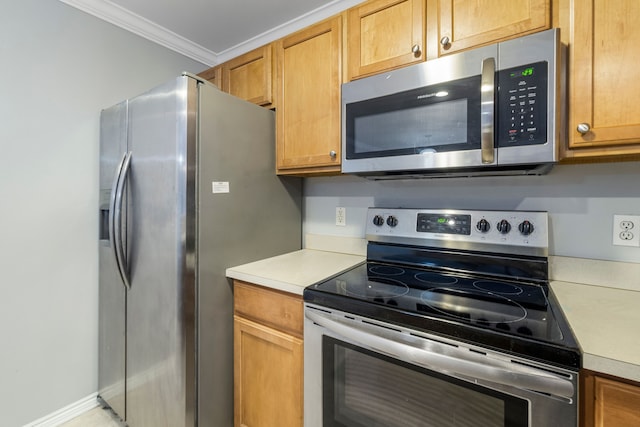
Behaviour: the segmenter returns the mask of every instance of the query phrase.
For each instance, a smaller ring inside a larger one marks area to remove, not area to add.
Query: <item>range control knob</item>
[[[507,234],[511,230],[511,226],[509,222],[507,220],[503,219],[504,220],[499,221],[497,225],[497,227],[498,231],[502,234]]]
[[[491,227],[489,221],[488,221],[485,219],[481,219],[481,220],[477,222],[476,226],[477,230],[483,233],[485,233],[489,231]]]
[[[518,228],[521,234],[527,236],[531,234],[534,230],[534,226],[533,225],[530,221],[526,220],[519,224]]]
[[[373,219],[373,224],[377,226],[382,226],[384,223],[384,219],[383,217],[379,215],[375,215]]]
[[[388,226],[393,227],[397,226],[398,222],[398,219],[394,216],[389,216],[386,222]]]

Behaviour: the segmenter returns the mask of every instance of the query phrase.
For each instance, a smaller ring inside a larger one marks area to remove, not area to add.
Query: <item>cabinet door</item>
[[[298,174],[335,173],[340,171],[340,108],[342,15],[312,26],[276,42],[277,58],[277,96],[276,118],[277,167],[280,174]]]
[[[210,82],[220,89],[222,89],[222,70],[220,66],[216,66],[208,69],[198,74],[198,76]]]
[[[363,76],[406,65],[424,60],[425,26],[425,13],[424,0],[373,0],[348,10],[347,45],[349,80]]]
[[[427,11],[429,32],[427,36],[430,52],[437,52],[438,56],[477,46],[517,37],[550,28],[551,19],[550,0],[427,0]]]
[[[235,315],[234,320],[234,343],[235,359],[234,370],[235,406],[234,423],[236,427],[297,427],[302,427],[303,421],[303,341],[297,338]]]
[[[595,379],[595,427],[635,427],[640,426],[640,387],[596,376]]]
[[[222,75],[224,91],[258,105],[269,107],[273,103],[272,96],[273,68],[272,53],[272,45],[267,45],[242,55],[222,64]]]
[[[640,153],[640,71],[635,64],[638,58],[640,42],[640,3],[636,0],[565,0],[560,3],[560,22],[563,41],[569,45],[568,77],[569,89],[568,151],[564,155],[569,158],[617,156]]]

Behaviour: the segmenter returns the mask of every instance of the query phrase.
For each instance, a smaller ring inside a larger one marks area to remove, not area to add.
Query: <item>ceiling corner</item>
[[[209,66],[217,65],[218,61],[217,54],[175,33],[125,9],[107,0],[59,0],[66,4],[126,30],[190,58]]]
[[[327,4],[293,19],[230,48],[217,53],[216,58],[218,63],[223,63],[233,58],[286,36],[320,21],[330,17],[363,2],[365,0],[333,0]]]

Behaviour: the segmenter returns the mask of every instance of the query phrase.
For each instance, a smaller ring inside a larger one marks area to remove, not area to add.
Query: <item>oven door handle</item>
[[[351,342],[388,355],[396,359],[414,364],[449,375],[458,376],[472,381],[481,380],[522,389],[526,389],[557,396],[562,398],[573,399],[575,395],[575,387],[570,380],[558,377],[549,372],[544,372],[528,366],[506,362],[510,369],[490,364],[494,361],[487,360],[483,363],[465,358],[464,354],[452,356],[428,350],[379,336],[367,331],[346,324],[338,320],[329,318],[318,312],[305,310],[305,315],[309,320],[326,329],[345,338]],[[433,346],[445,345],[433,341]],[[384,330],[385,334],[392,331]]]

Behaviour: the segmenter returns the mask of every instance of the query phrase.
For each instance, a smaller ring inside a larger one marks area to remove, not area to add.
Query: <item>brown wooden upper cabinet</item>
[[[425,44],[425,0],[373,0],[361,4],[348,10],[347,38],[348,72],[348,80],[372,74],[425,60],[424,48]]]
[[[276,86],[276,160],[278,173],[298,175],[334,174],[340,173],[341,107],[340,90],[342,69],[341,64],[343,15],[338,15],[286,37],[276,42],[277,73]]]
[[[222,89],[221,85],[222,81],[222,69],[219,65],[208,69],[198,74],[198,76],[210,82],[220,89]]]
[[[615,159],[632,155],[634,159],[640,157],[640,71],[636,65],[640,43],[640,3],[636,0],[561,0],[558,14],[562,40],[570,47],[567,62],[569,91],[568,148],[564,155],[567,160],[604,158]]]
[[[269,107],[273,104],[273,68],[272,53],[273,49],[271,43],[235,58],[222,64],[222,87],[224,91],[258,105]]]
[[[433,58],[473,47],[513,38],[550,28],[551,20],[550,0],[427,0],[427,60]]]

